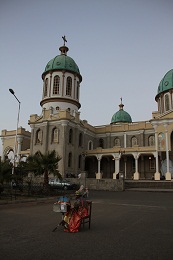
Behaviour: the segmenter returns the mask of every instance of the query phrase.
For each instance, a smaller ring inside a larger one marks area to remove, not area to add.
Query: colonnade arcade
[[[85,170],[89,178],[94,178],[98,179],[105,178],[114,178],[112,179],[121,178],[138,180],[141,179],[153,179],[156,171],[156,158],[155,160],[156,152],[145,153],[141,152],[136,152],[130,153],[123,151],[124,152],[119,152],[111,154],[106,154],[108,155],[103,154],[87,155],[85,159]],[[159,157],[159,164],[160,162],[160,155]]]
[[[173,166],[173,132],[171,128],[172,122],[163,122],[153,122],[153,126],[155,131],[155,146],[151,147],[138,147],[140,146],[124,148],[119,147],[119,151],[113,149],[103,149],[99,148],[91,151],[87,151],[85,159],[85,170],[89,178],[94,178],[98,179],[105,178],[111,178],[116,179],[119,175],[126,179],[132,179],[136,180],[143,179],[148,179],[161,180],[161,168],[163,161],[165,164],[165,174],[164,176],[166,180],[171,180],[173,177],[173,167],[171,173],[171,163]]]
[[[118,174],[120,175],[123,174],[124,179],[132,179],[136,180],[143,179],[149,179],[160,180],[161,176],[161,168],[163,161],[165,164],[165,179],[170,181],[173,177],[173,116],[170,116],[170,118],[163,120],[155,120],[151,121],[152,126],[153,125],[155,137],[155,144],[152,146],[144,146],[142,147],[137,145],[132,147],[115,147],[104,149],[100,147],[96,148],[97,149],[85,150],[82,154],[83,161],[82,166],[82,170],[86,171],[89,178],[95,178],[99,179],[104,178],[116,179]],[[2,159],[5,159],[13,149],[16,137],[17,152],[16,155],[16,162],[23,156],[29,156],[29,148],[28,150],[30,139],[30,133],[19,127],[17,137],[15,131],[9,131],[3,130],[1,136],[3,147],[3,152]],[[172,173],[170,168],[172,163]]]

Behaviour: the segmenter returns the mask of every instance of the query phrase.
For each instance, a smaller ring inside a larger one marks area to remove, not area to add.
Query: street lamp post
[[[14,91],[13,89],[9,89],[10,92],[15,98],[18,102],[19,105],[18,110],[17,122],[16,133],[15,137],[14,152],[14,157],[12,170],[12,174],[14,174],[14,171],[16,159],[16,152],[18,157],[18,149],[16,148],[17,144],[17,137],[18,127],[19,121],[20,107],[21,102],[19,100],[16,96]]]

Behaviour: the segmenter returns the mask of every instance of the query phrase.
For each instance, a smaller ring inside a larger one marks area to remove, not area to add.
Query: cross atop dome
[[[65,46],[65,42],[67,42],[65,34],[63,37],[62,35],[62,38],[64,42],[64,46]]]
[[[124,105],[122,103],[122,97],[120,98],[121,102],[119,106],[120,110],[123,110]]]
[[[65,44],[67,42],[65,34],[63,37],[62,35],[63,42],[64,40],[64,45],[59,48],[60,52],[61,50],[61,55],[67,55],[67,53],[69,49]]]

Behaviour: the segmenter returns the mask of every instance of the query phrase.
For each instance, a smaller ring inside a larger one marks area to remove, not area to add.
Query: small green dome
[[[65,70],[76,73],[78,74],[82,82],[82,75],[81,77],[79,68],[75,62],[71,57],[67,56],[68,47],[67,46],[63,46],[58,49],[61,51],[61,54],[50,60],[47,64],[45,68],[45,70],[42,76],[46,73],[53,70]]]
[[[122,103],[118,106],[120,107],[119,111],[118,111],[113,115],[111,120],[111,124],[117,123],[119,122],[130,123],[132,122],[132,118],[131,117],[127,112],[123,110],[123,106],[124,106]]]
[[[173,69],[169,71],[168,71],[163,78],[160,83],[158,87],[157,95],[168,90],[169,90],[173,88]]]

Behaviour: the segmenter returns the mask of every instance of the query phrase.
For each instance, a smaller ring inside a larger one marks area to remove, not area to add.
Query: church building
[[[78,66],[74,60],[68,54],[69,49],[66,45],[66,40],[63,36],[64,44],[59,49],[60,53],[48,62],[42,75],[43,85],[41,103],[41,115],[32,114],[28,122],[31,128],[31,132],[26,131],[24,128],[19,128],[17,132],[17,148],[16,161],[22,160],[24,156],[32,155],[41,150],[43,154],[54,149],[61,158],[58,168],[63,177],[70,173],[76,176],[82,172],[86,173],[88,178],[94,178],[99,179],[103,178],[116,179],[119,174],[123,175],[125,179],[132,179],[136,180],[145,179],[149,179],[160,180],[163,175],[167,181],[173,178],[173,167],[172,163],[173,159],[173,69],[167,72],[163,77],[156,91],[155,101],[158,103],[158,111],[152,113],[152,118],[146,121],[133,122],[132,117],[124,109],[121,97],[119,106],[107,125],[97,126],[90,125],[86,120],[82,120],[80,114],[79,110],[81,106],[80,101],[80,94],[82,90],[82,76]],[[3,154],[2,159],[6,158],[10,151],[14,151],[15,135],[15,131],[2,130],[1,136],[3,147]]]

